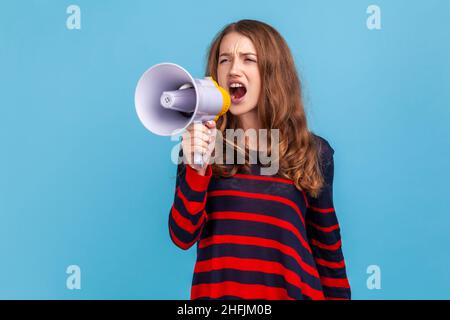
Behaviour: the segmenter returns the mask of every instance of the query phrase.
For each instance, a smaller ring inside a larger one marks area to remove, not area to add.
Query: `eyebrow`
[[[252,55],[257,56],[256,53],[251,52],[248,52],[244,53],[240,53],[241,57],[243,55]],[[223,53],[219,55],[219,57],[224,56],[231,56],[231,53]]]

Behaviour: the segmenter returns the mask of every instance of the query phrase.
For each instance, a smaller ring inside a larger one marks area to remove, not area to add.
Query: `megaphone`
[[[202,123],[211,120],[217,121],[219,117],[226,113],[231,104],[231,98],[226,90],[210,77],[202,79],[195,79],[181,66],[171,63],[160,63],[149,68],[139,79],[135,92],[135,105],[138,116],[143,125],[150,131],[157,135],[166,136],[179,134],[192,123]],[[203,154],[194,153],[194,163],[203,166]]]

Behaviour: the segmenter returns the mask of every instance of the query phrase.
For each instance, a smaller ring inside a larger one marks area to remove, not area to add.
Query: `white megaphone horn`
[[[231,104],[231,99],[227,91],[221,87],[210,76],[203,79],[195,79],[181,66],[171,63],[160,63],[149,68],[139,79],[135,92],[135,105],[138,116],[143,125],[150,131],[157,135],[168,136],[178,134],[193,122],[201,123],[211,120],[216,120],[227,112]],[[203,156],[199,153],[194,153],[194,164],[203,166]]]

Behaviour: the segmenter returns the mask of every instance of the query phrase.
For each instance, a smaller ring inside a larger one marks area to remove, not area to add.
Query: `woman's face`
[[[233,115],[242,115],[256,108],[261,89],[261,80],[257,60],[256,51],[251,39],[236,32],[231,32],[222,39],[220,46],[217,75],[218,75],[218,83],[230,93],[232,103],[229,110]]]

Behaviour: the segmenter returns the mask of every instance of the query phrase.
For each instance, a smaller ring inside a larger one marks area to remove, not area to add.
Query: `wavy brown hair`
[[[236,32],[249,38],[254,44],[258,58],[258,66],[261,77],[261,93],[258,99],[257,109],[260,127],[268,130],[267,150],[269,157],[271,148],[270,129],[279,129],[279,160],[279,168],[278,175],[290,179],[294,182],[297,189],[305,191],[313,197],[317,197],[324,183],[320,162],[320,145],[316,136],[308,130],[307,122],[302,99],[301,85],[292,55],[286,42],[276,29],[265,23],[254,20],[240,20],[224,27],[215,37],[208,50],[207,64],[205,75],[217,80],[217,72],[220,44],[225,35],[232,32]],[[239,152],[244,153],[245,164],[224,165],[216,163],[212,164],[213,174],[217,176],[229,177],[242,170],[249,171],[249,151],[247,145],[244,150],[233,141],[225,140],[225,129],[236,129],[241,128],[238,118],[229,112],[217,120],[217,129],[221,131],[225,143],[231,144],[236,153]]]

